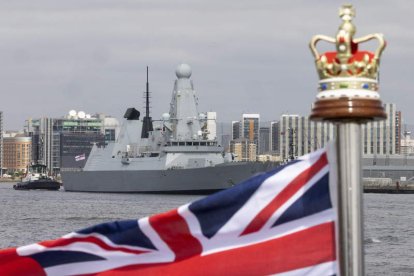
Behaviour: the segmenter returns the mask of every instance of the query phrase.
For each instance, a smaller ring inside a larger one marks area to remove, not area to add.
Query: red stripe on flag
[[[291,182],[263,209],[261,211],[250,223],[241,234],[241,236],[256,232],[260,230],[277,209],[281,207],[288,200],[300,189],[313,177],[325,166],[328,164],[326,153],[323,153],[320,157],[312,166],[305,170],[301,173]]]
[[[3,275],[16,275],[14,276],[23,275],[44,276],[46,274],[42,267],[34,260],[29,257],[19,256],[17,253],[15,248],[9,248],[11,249],[0,250],[0,274]]]
[[[176,261],[184,259],[192,256],[201,254],[202,250],[202,247],[200,243],[196,238],[192,236],[189,228],[186,222],[178,213],[177,209],[168,212],[150,217],[149,221],[151,225],[156,231],[160,236],[163,241],[167,243],[170,248],[175,254],[175,259]]]
[[[94,275],[267,275],[285,272],[312,266],[336,260],[334,222],[328,222],[279,238],[272,240],[234,249],[223,251],[205,256],[196,256],[177,262],[167,264],[137,265],[124,267],[101,273],[93,274]]]
[[[66,246],[74,243],[79,242],[91,243],[96,245],[107,251],[118,251],[128,253],[139,254],[149,252],[149,250],[145,251],[146,250],[136,250],[109,245],[104,242],[98,238],[90,236],[88,237],[64,238],[62,238],[55,240],[44,241],[39,243],[40,245],[53,249],[53,247],[57,247]]]

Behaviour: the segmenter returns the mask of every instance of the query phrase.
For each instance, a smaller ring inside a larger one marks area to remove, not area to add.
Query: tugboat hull
[[[34,189],[41,190],[59,190],[60,188],[60,183],[56,181],[52,180],[48,180],[47,179],[43,180],[38,180],[27,182],[20,182],[12,186],[16,190],[30,190]]]

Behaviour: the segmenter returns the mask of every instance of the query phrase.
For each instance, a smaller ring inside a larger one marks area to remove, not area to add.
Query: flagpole
[[[339,11],[339,16],[343,21],[335,37],[330,37],[323,35],[315,35],[310,42],[310,47],[315,59],[316,66],[320,80],[318,90],[317,98],[312,108],[311,120],[333,122],[336,126],[336,146],[338,170],[337,209],[338,220],[336,225],[338,246],[337,250],[340,275],[353,276],[364,275],[363,224],[363,196],[361,161],[362,157],[362,141],[361,125],[369,121],[385,120],[386,116],[378,91],[378,77],[380,57],[386,44],[381,34],[372,34],[359,38],[353,39],[356,29],[352,22],[356,10],[350,5],[343,5]],[[358,47],[362,43],[373,39],[378,40],[379,46],[375,53],[364,51],[359,52]],[[319,53],[316,46],[319,41],[335,44],[336,52]]]
[[[365,275],[364,270],[363,237],[363,207],[361,177],[361,125],[357,122],[342,123],[337,125],[336,145],[338,161],[338,217],[339,223],[338,234],[340,269],[341,275]]]

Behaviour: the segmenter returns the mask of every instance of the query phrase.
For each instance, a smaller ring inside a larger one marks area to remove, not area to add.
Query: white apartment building
[[[386,120],[374,122],[370,122],[362,126],[363,152],[364,155],[385,155],[400,154],[401,120],[401,114],[396,108],[396,104],[384,104],[385,109],[387,116]]]
[[[281,115],[279,123],[279,131],[280,135],[279,143],[280,154],[283,160],[293,159],[316,150],[325,146],[330,139],[334,138],[335,132],[334,124],[323,122],[316,122],[310,121],[308,117],[296,115]],[[401,131],[401,112],[397,111],[395,104],[383,104],[387,115],[387,119],[383,121],[371,122],[362,125],[363,156],[367,157],[374,156],[399,154],[402,142],[404,141],[400,139]]]
[[[411,136],[411,132],[405,132],[401,140],[401,154],[403,155],[410,156],[414,155],[414,140]]]
[[[290,160],[311,152],[323,147],[327,144],[328,141],[334,137],[334,124],[323,122],[315,122],[308,119],[310,118],[297,115],[283,115],[280,117],[279,126],[280,135],[279,146],[280,146],[279,150],[282,160]]]

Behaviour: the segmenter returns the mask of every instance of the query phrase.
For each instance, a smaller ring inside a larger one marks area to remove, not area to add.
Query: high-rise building
[[[3,148],[4,149],[3,156],[4,160],[3,164],[4,168],[4,172],[8,174],[12,174],[16,172],[26,172],[28,167],[31,162],[31,138],[20,135],[9,135],[6,137],[4,137],[4,141]]]
[[[230,152],[232,152],[235,156],[235,160],[238,161],[256,161],[257,153],[256,155],[257,149],[257,145],[251,141],[245,138],[239,138],[241,139],[231,140],[230,143]]]
[[[0,178],[3,174],[3,113],[4,112],[0,111]]]
[[[328,141],[334,137],[334,125],[326,122],[318,122],[310,121],[309,118],[297,115],[282,115],[279,122],[280,132],[280,154],[283,160],[288,160],[293,159],[316,150],[325,146]]]
[[[242,121],[232,121],[232,139],[230,142],[230,151],[240,157],[236,160],[256,160],[256,156],[259,152],[259,142],[260,114],[242,114]],[[255,144],[254,147],[256,151],[254,157],[248,153],[253,147],[251,144]],[[235,150],[239,150],[243,152],[242,155],[233,151]]]
[[[257,145],[259,144],[259,137],[260,119],[260,115],[258,114],[244,114],[243,113],[242,118],[243,116],[241,129],[242,131],[242,138],[245,138],[254,143]]]
[[[239,161],[250,160],[256,160],[256,157],[259,152],[259,138],[260,118],[260,114],[243,114],[243,118],[242,121],[233,121],[231,124],[232,128],[231,131],[230,152],[235,154],[239,157],[235,159]],[[250,154],[253,147],[256,151],[254,155]],[[251,145],[254,144],[255,146]]]
[[[409,131],[405,131],[402,139],[401,140],[401,154],[405,156],[413,156],[414,154],[414,140],[411,136],[411,132]]]
[[[282,115],[279,122],[280,140],[280,154],[284,160],[288,159],[292,159],[316,150],[325,146],[328,141],[334,138],[335,129],[333,124],[324,122],[314,122],[305,117],[297,115]],[[389,155],[401,153],[401,113],[396,108],[396,104],[384,104],[385,110],[387,114],[387,119],[382,121],[369,122],[362,126],[363,156],[374,156],[374,160],[376,155]]]
[[[280,137],[279,122],[271,122],[270,127],[270,151],[275,154],[277,155],[281,154],[279,153],[280,147]]]
[[[258,149],[259,154],[269,153],[270,151],[270,128],[268,127],[260,127],[259,132],[259,151]]]
[[[231,140],[235,140],[241,138],[241,122],[239,121],[232,121],[232,125]]]
[[[301,124],[301,117],[298,115],[283,115],[280,119],[280,147],[279,151],[281,156],[283,160],[292,159],[298,156],[299,152],[298,145],[299,145],[298,136],[297,134]]]
[[[99,114],[100,115],[91,116],[82,112],[70,111],[69,115],[62,118],[47,118],[31,119],[26,121],[25,132],[31,136],[32,140],[32,157],[34,162],[44,164],[50,169],[57,173],[62,168],[76,168],[83,167],[89,154],[93,144],[104,145],[106,142],[115,140],[118,126],[116,119]],[[74,157],[84,154],[86,158],[79,160]]]
[[[396,154],[401,154],[401,148],[402,130],[401,111],[397,111],[396,114],[396,119],[395,123],[396,129],[395,135],[396,133],[396,140],[395,138],[396,144]]]
[[[396,110],[396,104],[387,104],[383,104],[387,115],[387,119],[382,121],[369,122],[365,125],[362,125],[363,153],[365,155],[389,155],[396,154],[400,153],[401,131],[401,113]]]

